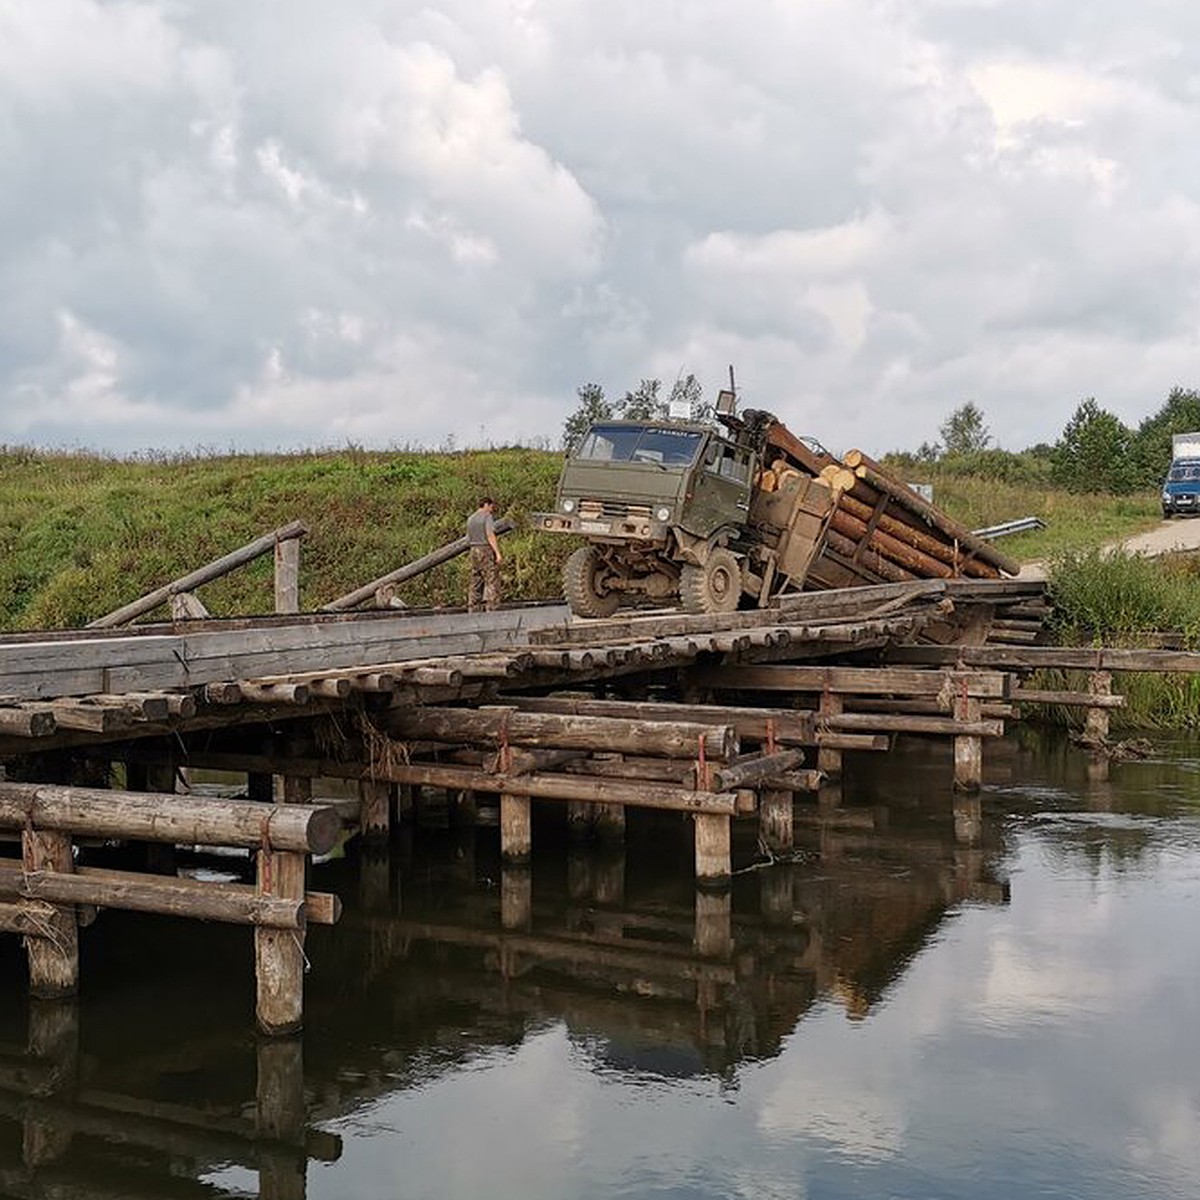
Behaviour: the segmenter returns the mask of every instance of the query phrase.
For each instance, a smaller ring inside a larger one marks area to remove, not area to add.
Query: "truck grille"
[[[593,500],[580,500],[579,505],[579,514],[581,518],[593,519],[619,519],[632,518],[651,519],[651,509],[650,505],[639,505]]]

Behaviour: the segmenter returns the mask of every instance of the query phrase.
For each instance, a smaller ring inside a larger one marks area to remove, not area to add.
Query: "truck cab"
[[[557,490],[554,513],[533,514],[534,527],[549,532],[583,535],[589,543],[570,558],[564,572],[564,588],[573,611],[586,616],[611,615],[623,597],[641,594],[658,600],[679,594],[685,607],[694,611],[732,611],[741,597],[741,567],[729,548],[745,529],[758,461],[755,452],[722,435],[722,431],[701,423],[670,421],[605,421],[594,424],[564,465]]]

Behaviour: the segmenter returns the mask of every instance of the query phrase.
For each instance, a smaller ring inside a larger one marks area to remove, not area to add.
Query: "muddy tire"
[[[620,604],[620,593],[601,591],[605,570],[604,563],[594,547],[584,546],[573,552],[564,564],[563,573],[564,594],[571,612],[579,617],[600,618],[612,616]]]
[[[712,550],[704,566],[687,565],[682,568],[680,582],[680,595],[683,608],[690,613],[706,614],[727,613],[737,610],[741,595],[741,568],[733,552],[723,547]]]

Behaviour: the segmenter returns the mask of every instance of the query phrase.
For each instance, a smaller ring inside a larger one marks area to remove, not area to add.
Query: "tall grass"
[[[1049,574],[1050,595],[1054,605],[1053,632],[1062,645],[1138,646],[1152,633],[1175,633],[1185,649],[1200,649],[1200,558],[1180,554],[1150,560],[1118,551],[1091,551],[1063,553],[1051,563]],[[1179,729],[1200,727],[1200,675],[1117,674],[1114,689],[1126,698],[1126,707],[1113,712],[1113,726],[1119,729]],[[1087,680],[1083,672],[1040,672],[1037,686],[1056,689],[1086,690]],[[1062,710],[1049,716],[1072,724],[1082,719],[1082,710]]]

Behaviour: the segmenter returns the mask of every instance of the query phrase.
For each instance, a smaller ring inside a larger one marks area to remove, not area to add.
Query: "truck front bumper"
[[[590,539],[623,542],[639,541],[654,542],[665,541],[668,531],[667,524],[645,516],[605,517],[592,517],[575,514],[547,513],[534,513],[531,519],[533,527],[541,531],[580,535]]]

